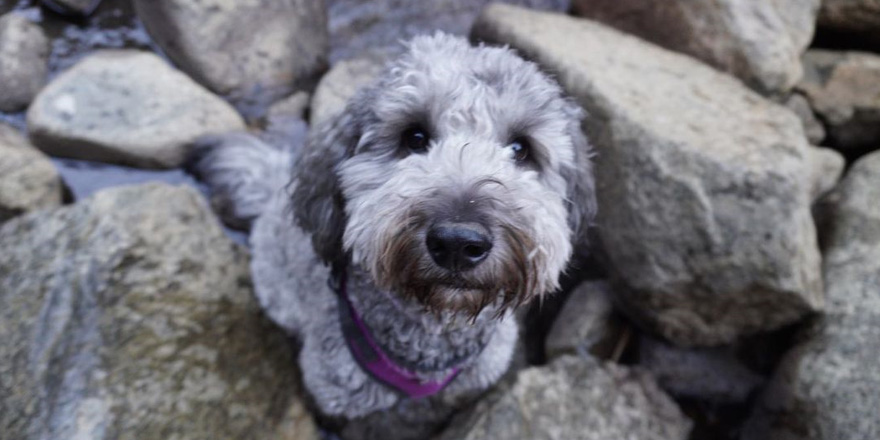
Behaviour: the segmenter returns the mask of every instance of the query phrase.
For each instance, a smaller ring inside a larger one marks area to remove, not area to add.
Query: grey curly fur
[[[251,228],[252,269],[257,296],[269,316],[303,343],[299,358],[305,385],[320,413],[345,422],[341,434],[347,438],[425,438],[455,411],[495,383],[507,370],[518,335],[511,307],[554,290],[575,246],[583,242],[596,208],[589,148],[580,128],[582,110],[564,97],[559,86],[532,63],[523,60],[507,48],[474,47],[461,38],[438,34],[412,39],[404,56],[390,65],[375,83],[359,92],[340,115],[313,130],[294,167],[292,185],[284,187],[277,179],[254,179],[288,172],[286,160],[244,138],[220,143],[201,166],[208,182],[231,200],[232,210],[249,218],[260,212]],[[328,285],[331,263],[348,265],[350,300],[382,348],[427,379],[443,376],[450,360],[461,359],[463,371],[437,396],[416,400],[404,398],[363,371],[349,352],[338,321],[337,298]],[[497,241],[486,261],[463,275],[462,285],[446,286],[443,270],[432,263],[424,244],[426,224],[461,207],[478,213]],[[427,153],[407,153],[399,146],[401,132],[414,123],[424,124],[432,136]],[[528,167],[515,162],[509,144],[516,135],[529,137],[536,162]]]

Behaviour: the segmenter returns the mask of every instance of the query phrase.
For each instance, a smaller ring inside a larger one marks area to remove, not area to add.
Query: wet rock
[[[268,2],[257,0],[210,0],[198,2],[187,0],[135,0],[136,10],[151,36],[176,65],[215,92],[227,95],[235,101],[271,103],[297,89],[314,83],[318,75],[326,68],[327,36],[327,20],[322,0],[284,0]]]
[[[574,9],[580,15],[608,24],[628,33],[634,34],[664,47],[693,56],[721,70],[735,75],[759,91],[766,93],[778,93],[788,91],[801,77],[800,57],[812,39],[820,0],[805,0],[794,2],[786,0],[746,1],[724,0],[670,0],[655,2],[647,2],[640,0],[574,0]]]
[[[439,30],[454,34],[466,35],[481,9],[494,0],[437,0],[417,2],[406,0],[327,0],[331,48],[331,60],[334,64],[340,60],[368,56],[390,57],[402,52],[401,41],[405,41],[416,35],[428,33]],[[534,9],[544,10],[565,11],[569,9],[570,0],[500,0],[504,3],[517,4]]]
[[[188,144],[200,135],[244,129],[244,122],[230,105],[202,88],[180,72],[175,70],[154,54],[137,51],[102,51],[89,56],[56,78],[38,95],[27,114],[30,136],[35,145],[51,155],[149,168],[169,168],[178,166],[185,160]]]
[[[880,3],[876,0],[822,0],[818,18],[818,25],[821,29],[832,31],[849,38],[857,38],[867,40],[880,48]]]
[[[33,147],[13,128],[4,124],[0,123],[0,223],[20,214],[34,210],[57,206],[62,202],[62,183],[57,171],[48,158]]]
[[[586,109],[585,131],[597,148],[598,235],[605,251],[620,305],[637,323],[681,345],[709,345],[727,343],[741,336],[782,327],[821,307],[822,284],[815,228],[810,214],[812,167],[809,148],[799,120],[787,109],[764,99],[731,78],[689,58],[659,48],[592,21],[498,5],[488,7],[474,28],[474,36],[492,42],[509,44],[553,72],[569,93]]]
[[[19,217],[0,226],[0,327],[0,432],[8,439],[149,439],[268,438],[317,439],[314,425],[300,401],[292,352],[284,335],[264,318],[251,290],[246,253],[227,239],[202,198],[193,190],[159,183],[101,191],[90,199],[68,207]]]
[[[686,349],[677,347],[650,337],[644,337],[639,342],[639,365],[653,374],[661,388],[674,396],[721,404],[736,404],[745,402],[752,392],[765,382],[765,378],[749,368],[738,359],[732,347]]]
[[[833,189],[843,174],[845,166],[845,158],[838,152],[828,148],[814,147],[809,149],[812,165],[812,179],[813,185],[810,192],[812,200],[816,201],[829,191]]]
[[[653,379],[646,373],[609,363],[603,364],[590,358],[563,356],[544,367],[534,367],[521,371],[512,383],[504,384],[483,398],[475,407],[456,416],[438,440],[537,439],[571,440],[614,439],[674,440],[687,438],[692,424],[681,412],[674,402],[659,389]]]
[[[875,367],[880,351],[880,209],[880,153],[872,153],[856,162],[830,198],[832,205],[824,266],[827,294],[825,314],[812,322],[799,337],[799,343],[787,353],[745,430],[744,440],[807,440],[870,439],[880,438],[880,419],[876,410],[880,407],[880,369]]]
[[[862,151],[880,148],[880,55],[856,52],[838,52],[822,50],[810,50],[804,55],[805,76],[798,88],[809,100],[814,110],[825,124],[828,133],[827,144],[843,151]]]
[[[0,86],[0,111],[11,112],[22,110],[31,102],[44,84],[47,76],[47,62],[49,54],[49,41],[38,25],[33,23],[23,16],[13,12],[0,16]]]
[[[101,0],[42,0],[42,3],[51,9],[63,14],[67,14],[77,16],[89,16],[97,7],[100,4]]]
[[[785,100],[783,104],[800,118],[806,135],[809,142],[813,145],[820,145],[827,135],[824,127],[813,111],[807,98],[803,95],[799,93],[793,93]]]
[[[545,342],[546,355],[549,360],[565,354],[591,355],[604,359],[610,358],[614,355],[618,345],[626,330],[626,323],[615,313],[612,303],[613,293],[608,281],[587,281],[575,288],[566,300],[552,326]]]
[[[316,89],[311,102],[311,125],[315,126],[342,112],[347,102],[360,88],[370,84],[381,72],[384,66],[384,60],[377,58],[358,58],[339,62],[322,78]]]

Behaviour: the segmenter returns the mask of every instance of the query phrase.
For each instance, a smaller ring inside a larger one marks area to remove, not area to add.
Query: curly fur
[[[313,131],[295,163],[290,192],[278,190],[278,182],[267,182],[270,191],[258,190],[263,208],[252,227],[253,273],[257,295],[269,316],[303,343],[299,358],[306,387],[321,414],[343,421],[344,438],[424,438],[456,409],[495,383],[507,369],[518,336],[512,308],[554,290],[575,246],[583,243],[596,207],[589,148],[580,128],[582,110],[564,97],[557,83],[507,48],[472,46],[460,38],[439,34],[412,39],[404,56],[390,65],[376,83],[358,92],[342,113]],[[406,399],[364,373],[350,354],[340,328],[336,297],[327,284],[332,264],[349,267],[351,301],[378,342],[388,354],[426,379],[444,376],[453,363],[464,369],[441,394],[422,400]],[[424,245],[427,226],[451,216],[473,218],[485,225],[496,243],[485,261],[469,272],[452,274],[433,263]],[[400,147],[401,132],[416,122],[423,125],[432,137],[426,153],[409,153]],[[223,188],[249,188],[246,171],[237,179],[231,167],[204,165],[204,169],[225,171],[207,179]],[[284,162],[267,153],[247,156],[263,162],[260,166],[244,160],[221,162],[228,145],[212,154],[213,160],[243,168],[279,167]],[[534,161],[527,165],[514,161],[510,142],[525,135],[531,142]],[[229,196],[247,198],[243,191],[225,191]]]

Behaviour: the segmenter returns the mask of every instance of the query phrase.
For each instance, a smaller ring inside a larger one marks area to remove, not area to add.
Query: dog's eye
[[[401,146],[414,153],[422,153],[427,151],[430,139],[427,131],[420,126],[416,125],[408,128],[401,134]]]
[[[531,145],[527,138],[522,137],[518,137],[511,142],[509,146],[513,152],[513,156],[514,160],[518,163],[524,163],[530,159],[531,151]]]

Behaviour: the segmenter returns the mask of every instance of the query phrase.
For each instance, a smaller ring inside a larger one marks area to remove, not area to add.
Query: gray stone
[[[475,407],[465,411],[452,420],[446,432],[439,436],[437,440],[485,440],[492,439],[515,440],[597,440],[620,439],[663,440],[687,439],[692,424],[681,412],[675,403],[659,389],[648,373],[609,363],[603,364],[593,359],[563,356],[543,367],[533,367],[519,372],[514,383],[504,384],[483,398]]]
[[[192,189],[158,184],[109,189],[75,205],[19,217],[0,226],[0,376],[0,437],[7,439],[225,439],[254,438],[317,439],[315,426],[299,399],[295,361],[285,335],[263,316],[251,288],[246,253],[227,239],[203,199]]]
[[[859,38],[872,43],[880,48],[880,1],[876,0],[822,0],[821,6],[818,18],[818,24],[820,28],[843,34],[850,38]]]
[[[496,0],[440,0],[422,1],[400,0],[327,0],[331,49],[331,60],[334,64],[340,60],[368,56],[391,57],[402,52],[401,41],[405,41],[416,35],[430,33],[438,30],[454,34],[465,35],[482,9],[489,3]],[[571,0],[500,0],[504,3],[517,4],[534,9],[564,11],[569,9]]]
[[[207,91],[152,53],[129,50],[125,51],[102,51],[89,56],[59,76],[41,91],[28,111],[27,118],[31,140],[35,145],[51,155],[149,168],[169,168],[179,166],[186,158],[188,144],[201,135],[244,129],[244,122],[230,105]]]
[[[311,114],[310,121],[312,126],[316,126],[342,112],[349,99],[361,88],[371,83],[381,72],[384,66],[384,61],[380,58],[357,58],[337,63],[321,80],[316,89],[311,102]]]
[[[875,152],[857,161],[837,188],[830,196],[830,220],[824,264],[827,295],[827,305],[824,315],[814,320],[798,337],[799,343],[787,353],[745,430],[744,440],[827,440],[880,438],[880,371],[877,367],[880,352],[880,225],[880,152]]]
[[[88,16],[94,11],[101,2],[101,0],[42,0],[42,3],[51,9],[63,14],[67,14],[77,16]]]
[[[545,342],[545,349],[548,360],[566,354],[592,355],[604,359],[612,358],[618,350],[618,346],[626,336],[628,329],[625,322],[615,313],[612,302],[613,293],[608,281],[588,281],[581,284],[572,291],[555,320]]]
[[[798,84],[798,89],[805,94],[815,111],[825,124],[828,134],[826,145],[845,151],[856,151],[880,148],[880,55],[856,52],[838,52],[822,50],[810,50],[804,56],[805,75],[803,81]]]
[[[48,39],[40,27],[21,15],[13,12],[0,16],[0,86],[0,111],[11,112],[22,110],[30,103],[45,83],[48,70],[47,64],[50,48]]]
[[[828,192],[833,189],[842,176],[846,164],[845,159],[839,152],[828,148],[814,147],[808,149],[812,163],[812,179],[813,184],[810,193],[813,201],[817,201]]]
[[[271,103],[299,88],[313,84],[317,77],[326,67],[326,54],[328,46],[327,21],[322,0],[207,0],[196,2],[189,0],[135,0],[135,6],[139,17],[154,40],[180,68],[217,93],[227,95],[235,101]]]
[[[33,147],[13,128],[0,122],[0,223],[20,214],[36,210],[60,205],[62,201],[62,183],[57,171],[48,158]]]
[[[723,71],[732,73],[762,93],[779,93],[787,91],[799,80],[801,73],[800,57],[812,39],[820,0],[772,0],[750,1],[722,0],[672,0],[654,1],[632,0],[574,0],[574,9],[578,14],[610,25],[670,49],[693,56]]]
[[[755,390],[765,382],[765,378],[748,367],[737,358],[733,347],[703,348],[680,348],[649,337],[645,337],[639,340],[639,365],[653,374],[661,388],[675,396],[719,404],[743,404]]]
[[[796,114],[801,121],[808,140],[812,145],[820,145],[826,136],[826,132],[822,123],[817,117],[813,111],[807,98],[803,95],[799,93],[792,93],[783,103],[787,108]]]
[[[730,342],[741,336],[774,329],[793,322],[821,306],[822,284],[815,228],[810,214],[813,162],[800,122],[790,111],[755,94],[739,82],[685,56],[670,52],[592,21],[498,5],[487,7],[474,29],[475,36],[493,42],[509,44],[554,73],[565,88],[587,111],[584,130],[597,148],[598,235],[607,257],[620,306],[639,324],[681,345],[712,345]]]
[[[310,100],[310,95],[306,92],[298,92],[273,104],[268,110],[266,116],[268,120],[290,118],[303,119],[308,108]]]

